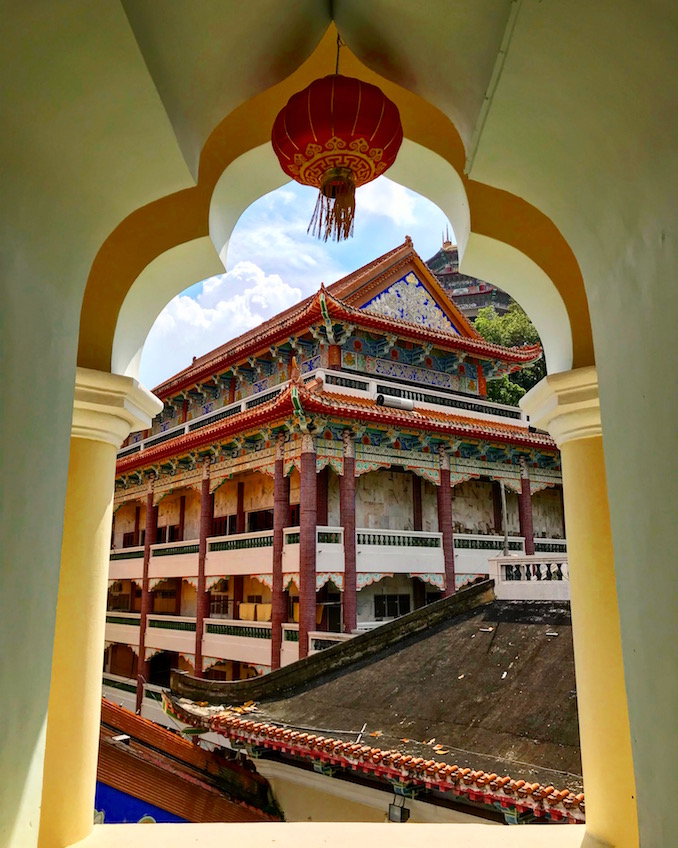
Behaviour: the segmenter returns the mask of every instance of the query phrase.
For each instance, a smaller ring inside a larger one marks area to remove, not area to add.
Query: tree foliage
[[[506,347],[516,347],[541,343],[536,329],[523,309],[516,303],[512,303],[505,315],[498,315],[492,305],[479,310],[474,326],[476,330],[486,341]],[[543,354],[537,362],[513,374],[488,382],[488,399],[510,405],[516,405],[521,397],[545,376],[545,364]]]

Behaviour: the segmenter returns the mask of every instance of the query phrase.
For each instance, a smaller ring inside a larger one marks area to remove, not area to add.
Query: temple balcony
[[[569,571],[567,553],[559,553],[494,557],[489,560],[490,576],[495,581],[495,594],[499,600],[539,600],[570,601]]]
[[[271,625],[269,621],[255,621],[214,618],[205,620],[202,645],[204,658],[219,658],[259,665],[271,666]],[[191,654],[195,647],[195,638],[193,634],[193,647]],[[294,659],[298,658],[298,647]]]
[[[316,572],[331,573],[344,573],[344,532],[342,527],[318,526],[316,530]],[[285,528],[284,535],[283,560],[283,573],[288,574],[294,574],[299,572],[299,561],[300,531],[299,527]]]
[[[180,653],[193,654],[195,650],[195,642],[196,622],[195,617],[157,614],[149,614],[147,618],[147,624],[145,640],[147,650],[154,650]]]
[[[208,577],[214,576],[242,574],[270,574],[272,570],[273,530],[260,531],[208,538],[205,572]],[[196,575],[197,573],[197,557],[196,559]]]
[[[119,643],[138,646],[139,640],[140,614],[127,612],[107,611],[106,616],[105,641],[112,643]]]
[[[403,531],[356,528],[356,568],[358,573],[444,573],[442,534],[428,531]],[[230,575],[272,575],[273,530],[261,531],[209,538],[205,569],[207,579]],[[478,576],[489,574],[489,560],[503,553],[504,536],[463,533],[454,533],[455,568],[458,588]],[[177,577],[198,579],[198,540],[151,545],[149,579],[156,580]],[[320,526],[316,530],[316,571],[320,574],[344,574],[344,533],[342,527]],[[143,572],[143,546],[111,551],[109,580],[131,579],[140,584]],[[289,527],[284,530],[283,571],[288,577],[299,573],[299,527]],[[536,555],[566,555],[567,545],[564,539],[535,538]],[[525,554],[524,538],[510,535],[508,543],[511,556],[520,556]]]
[[[297,623],[282,623],[281,667],[287,665],[298,660],[299,627]]]
[[[320,368],[303,374],[304,383],[314,379],[321,380],[325,388],[332,393],[364,398],[376,398],[378,394],[414,400],[419,409],[444,410],[461,414],[471,414],[475,417],[490,422],[526,422],[526,415],[521,409],[449,390],[405,383],[388,376],[368,376],[348,370],[335,370]],[[134,434],[138,439],[125,446],[116,453],[118,459],[130,456],[250,410],[263,403],[273,400],[290,384],[288,380],[276,386],[248,396],[240,400],[192,419],[185,423],[166,428],[143,439],[140,434]]]

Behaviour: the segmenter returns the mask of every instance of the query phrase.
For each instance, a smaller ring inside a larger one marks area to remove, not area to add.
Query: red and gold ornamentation
[[[319,238],[341,240],[352,235],[355,207],[355,189],[382,174],[394,163],[403,135],[398,108],[376,86],[345,76],[334,74],[315,81],[304,90],[292,96],[275,120],[272,132],[272,145],[284,172],[301,184],[317,187],[320,191],[314,214],[309,227]]]

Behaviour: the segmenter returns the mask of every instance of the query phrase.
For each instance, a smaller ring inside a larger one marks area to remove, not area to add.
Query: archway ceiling
[[[333,3],[308,0],[289,3],[267,0],[229,5],[217,0],[204,0],[197,6],[191,3],[164,3],[157,0],[123,0],[123,5],[148,68],[170,118],[189,167],[196,176],[200,153],[209,135],[222,118],[253,95],[277,83],[293,72],[312,52],[334,17],[339,32],[357,57],[376,72],[430,101],[448,115],[456,126],[465,144],[469,145],[509,19],[511,0],[427,0],[425,14],[410,0],[337,0]]]

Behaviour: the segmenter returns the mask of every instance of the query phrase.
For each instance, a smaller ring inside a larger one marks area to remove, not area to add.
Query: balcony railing
[[[115,611],[106,613],[106,623],[116,625],[132,626],[139,627],[140,621],[140,613],[128,613]]]
[[[136,546],[134,547],[110,550],[110,560],[113,561],[143,558],[144,554],[144,546]]]
[[[556,555],[544,555],[497,557],[492,558],[489,563],[490,575],[495,581],[495,593],[499,599],[516,600],[569,600],[569,574],[567,554]]]
[[[357,545],[374,545],[396,547],[442,548],[442,533],[424,533],[417,531],[408,532],[404,531],[368,530],[358,530],[356,536]]]
[[[260,548],[273,547],[273,530],[267,530],[254,532],[213,538],[208,541],[208,552],[216,552],[246,550]]]
[[[194,540],[180,542],[162,543],[151,545],[151,556],[156,557],[182,555],[189,554],[197,554],[199,551],[199,544]]]
[[[271,639],[271,624],[264,622],[244,622],[240,620],[208,620],[205,621],[205,633],[212,635],[229,636],[242,638]]]
[[[309,638],[310,642],[309,653],[315,653],[353,638],[353,634],[349,634],[330,632],[309,632]]]
[[[455,549],[463,550],[502,551],[504,546],[504,540],[503,536],[496,535],[462,534],[454,533],[454,545]],[[524,550],[524,541],[522,537],[509,537],[508,544],[509,550],[519,552]]]
[[[195,618],[179,616],[161,615],[154,614],[148,616],[148,627],[164,630],[180,631],[195,632],[196,628],[196,622]]]
[[[305,383],[315,378],[320,379],[334,391],[345,394],[372,397],[381,394],[411,399],[425,406],[445,408],[470,412],[483,418],[526,420],[523,412],[517,408],[450,391],[409,385],[392,378],[381,376],[377,379],[350,371],[334,371],[323,369],[314,369],[303,376]],[[119,459],[145,450],[249,410],[278,396],[288,385],[287,381],[276,386],[195,418],[183,424],[179,424],[122,448],[117,455]]]

